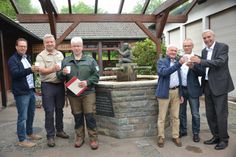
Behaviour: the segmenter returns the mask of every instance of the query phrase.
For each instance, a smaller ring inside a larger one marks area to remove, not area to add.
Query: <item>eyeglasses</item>
[[[192,45],[183,45],[183,47],[192,47]]]
[[[20,45],[16,46],[22,48],[27,48],[27,46],[18,46]]]

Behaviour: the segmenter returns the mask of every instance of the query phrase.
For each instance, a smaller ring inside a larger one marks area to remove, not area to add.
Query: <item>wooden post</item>
[[[4,53],[3,36],[2,31],[0,31],[0,65],[1,77],[0,75],[1,83],[1,91],[2,101],[2,105],[3,107],[7,107],[7,96],[6,89],[5,70],[5,58],[4,54],[6,53]]]
[[[103,73],[103,67],[102,54],[102,42],[99,42],[98,45],[98,62],[100,75],[104,74]]]

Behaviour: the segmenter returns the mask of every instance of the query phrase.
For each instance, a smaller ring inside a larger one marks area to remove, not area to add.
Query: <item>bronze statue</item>
[[[123,56],[119,59],[119,63],[131,63],[132,61],[132,54],[131,49],[128,43],[124,43],[120,51],[120,49],[117,49],[121,56]]]

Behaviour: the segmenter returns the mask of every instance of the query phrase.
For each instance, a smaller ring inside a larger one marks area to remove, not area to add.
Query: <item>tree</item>
[[[133,56],[133,62],[138,64],[140,66],[151,66],[151,70],[145,69],[147,70],[138,71],[139,74],[156,74],[156,62],[157,56],[156,47],[155,43],[151,41],[151,40],[147,38],[147,39],[143,40],[145,41],[136,42],[132,50]],[[165,54],[166,50],[166,49],[164,45],[162,45],[162,55]]]
[[[16,19],[16,15],[15,11],[12,6],[9,0],[1,0],[0,7],[0,12],[12,19]]]
[[[31,3],[31,0],[16,0],[16,6],[20,13],[39,13],[39,10],[40,8],[33,7]],[[10,2],[10,0],[1,0],[0,7],[0,12],[12,19],[15,20],[16,18],[16,13]]]
[[[42,9],[40,8],[33,7],[32,2],[31,4],[31,0],[17,0],[16,2],[18,3],[16,3],[17,7],[18,8],[20,13],[27,13],[25,14],[29,13],[27,14],[31,13],[29,14],[35,13],[39,13],[39,9]]]
[[[76,4],[73,4],[72,7],[72,12],[74,13],[78,13],[89,14],[94,13],[94,7],[86,4],[82,1],[80,1]],[[61,13],[68,13],[69,11],[68,6],[62,6]],[[98,8],[98,12],[100,13],[104,13],[104,11],[102,9]]]
[[[165,0],[154,0],[150,1],[150,2],[146,11],[146,14],[150,14],[154,12],[156,8],[162,4]],[[141,13],[142,7],[143,9],[143,5],[145,1],[146,0],[140,0],[140,2],[139,0],[133,10],[134,13],[139,13],[137,14]]]

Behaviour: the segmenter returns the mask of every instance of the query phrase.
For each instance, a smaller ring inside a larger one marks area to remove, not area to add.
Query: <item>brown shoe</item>
[[[32,134],[27,136],[32,140],[38,140],[42,139],[42,136],[36,134]]]
[[[164,147],[164,138],[163,137],[159,137],[157,145],[161,148]]]
[[[69,138],[69,135],[68,135],[63,131],[59,132],[57,132],[56,135],[58,137],[65,138],[65,139]]]
[[[172,138],[172,140],[176,146],[181,147],[182,147],[182,141],[181,143],[180,138]]]
[[[78,137],[77,135],[76,140],[74,146],[77,148],[81,147],[83,145],[84,141],[82,137]]]
[[[55,146],[55,142],[54,138],[51,138],[47,140],[47,145],[50,147],[54,147]]]
[[[98,141],[94,140],[92,141],[90,141],[90,146],[92,150],[94,150],[98,149],[99,146]]]
[[[35,146],[37,144],[29,141],[21,141],[23,142],[18,142],[18,146],[30,148]]]

